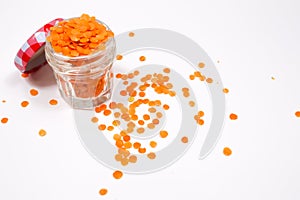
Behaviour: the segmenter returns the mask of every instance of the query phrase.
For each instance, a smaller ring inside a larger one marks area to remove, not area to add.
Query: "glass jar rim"
[[[49,46],[50,48],[50,50],[54,56],[55,57],[62,60],[73,60],[75,61],[81,59],[88,59],[96,57],[99,54],[97,53],[101,53],[103,49],[101,47],[105,46],[111,42],[114,42],[115,44],[115,40],[114,36],[109,38],[108,39],[108,40],[99,44],[99,46],[94,50],[93,50],[91,54],[79,56],[72,57],[70,56],[66,56],[61,53],[56,53],[52,47],[51,42],[50,43],[47,39],[46,42],[46,46]],[[107,30],[111,31],[110,27],[105,23],[97,19],[96,20],[97,22],[103,25],[107,28]],[[64,19],[63,21],[69,20],[77,18],[78,17],[74,17],[72,18]],[[48,37],[50,35],[51,31],[49,31],[48,33]],[[55,27],[59,24],[57,24],[53,27]]]

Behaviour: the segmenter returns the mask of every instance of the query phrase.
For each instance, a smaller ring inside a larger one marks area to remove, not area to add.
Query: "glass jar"
[[[112,37],[105,42],[100,44],[98,48],[88,55],[73,57],[65,56],[60,53],[56,53],[52,47],[50,42],[47,41],[45,47],[45,52],[46,58],[54,73],[57,83],[59,91],[64,100],[74,109],[91,109],[107,100],[111,97],[111,93],[113,81],[112,82],[113,75],[111,70],[116,52],[116,46],[115,39]],[[99,21],[98,22],[102,24],[110,30],[108,26]]]

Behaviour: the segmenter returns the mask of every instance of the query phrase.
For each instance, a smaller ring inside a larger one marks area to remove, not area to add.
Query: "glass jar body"
[[[46,60],[53,70],[55,76],[59,91],[64,100],[74,109],[91,109],[107,100],[111,97],[111,93],[113,81],[112,67],[116,51],[115,39],[112,37],[102,44],[94,51],[90,55],[74,57],[63,56],[62,54],[56,53],[49,42],[46,42],[45,49]]]

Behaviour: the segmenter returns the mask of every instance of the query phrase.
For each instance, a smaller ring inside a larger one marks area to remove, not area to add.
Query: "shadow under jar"
[[[98,48],[94,50],[91,54],[82,56],[73,57],[65,56],[60,53],[56,53],[52,47],[50,42],[46,41],[45,52],[47,61],[53,70],[57,83],[59,91],[64,100],[74,109],[92,109],[109,99],[111,96],[113,80],[112,67],[116,52],[116,45],[114,37],[110,37],[107,41],[100,44]],[[101,22],[98,22],[104,25],[110,30],[108,26]]]

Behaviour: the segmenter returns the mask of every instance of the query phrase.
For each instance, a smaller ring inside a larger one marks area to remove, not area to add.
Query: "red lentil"
[[[238,116],[236,114],[232,113],[229,115],[229,118],[232,120],[237,120],[238,118]]]
[[[33,96],[37,96],[39,92],[37,92],[39,91],[35,89],[31,89],[30,92],[31,95]]]
[[[227,88],[223,88],[223,92],[226,93],[230,92],[229,91],[229,89]]]
[[[30,75],[27,73],[23,73],[20,75],[24,78],[26,78]]]
[[[166,138],[168,136],[168,132],[164,130],[160,131],[160,134],[161,138]]]
[[[181,138],[182,143],[188,143],[188,137],[185,136]]]
[[[133,32],[129,32],[128,36],[129,34],[129,37],[134,37],[135,33]]]
[[[226,156],[230,156],[232,154],[232,150],[228,147],[224,147],[223,152],[224,155]]]
[[[146,57],[144,56],[140,56],[139,60],[141,61],[145,61],[146,59]]]
[[[123,174],[121,171],[117,170],[113,172],[113,176],[115,179],[119,179],[122,178]]]
[[[49,99],[49,104],[52,105],[57,105],[58,103],[59,102],[55,99],[51,99],[50,101]]]
[[[201,62],[199,63],[198,64],[199,69],[200,68],[204,68],[205,67],[205,63]]]
[[[5,124],[6,123],[8,122],[8,118],[6,117],[5,117],[1,119],[1,123]]]
[[[46,135],[47,133],[44,129],[40,129],[39,131],[39,135],[42,137]]]
[[[108,190],[105,188],[103,188],[99,190],[99,194],[102,196],[107,194]]]
[[[117,55],[116,56],[117,61],[118,60],[122,60],[123,56],[119,54]]]
[[[22,107],[27,107],[29,104],[29,102],[27,101],[22,101],[21,104]]]

